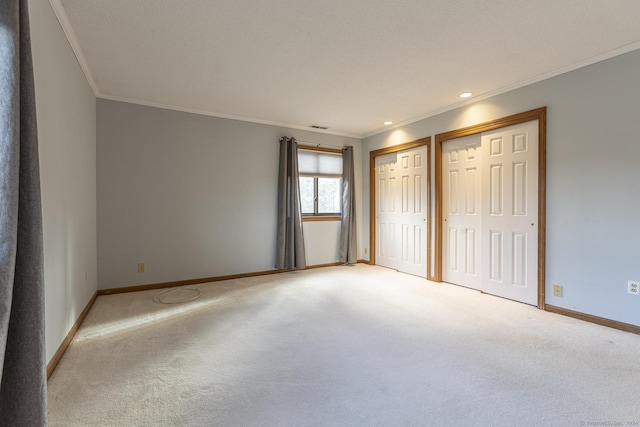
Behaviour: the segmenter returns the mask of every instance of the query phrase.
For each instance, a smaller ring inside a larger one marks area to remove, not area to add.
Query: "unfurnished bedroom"
[[[640,3],[631,0],[505,1],[246,1],[0,0],[0,367],[0,425],[15,426],[320,426],[329,425],[534,426],[639,425],[637,390],[640,379],[640,279],[637,217],[636,164],[640,156],[638,108],[640,65]]]

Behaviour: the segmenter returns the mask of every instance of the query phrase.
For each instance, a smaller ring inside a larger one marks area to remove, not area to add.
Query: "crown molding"
[[[640,40],[606,52],[549,72],[541,74],[495,90],[469,98],[464,101],[452,104],[432,111],[426,114],[397,123],[391,126],[384,127],[363,135],[363,139],[399,128],[458,108],[508,92],[563,74],[624,54],[640,48]]]
[[[96,97],[99,95],[99,91],[90,69],[80,47],[79,43],[60,0],[48,0],[58,21],[84,74],[87,81],[93,92]]]
[[[280,127],[284,127],[292,129],[302,130],[314,133],[319,133],[352,138],[362,139],[361,135],[354,134],[336,131],[310,128],[310,127],[272,121],[218,113],[197,109],[143,100],[132,98],[102,94],[98,94],[97,98],[140,105],[170,110],[206,116],[234,120]]]
[[[640,40],[584,60],[573,63],[567,66],[520,81],[486,93],[474,96],[461,102],[454,103],[413,118],[399,122],[393,125],[379,128],[369,133],[359,134],[329,130],[315,129],[304,126],[206,111],[197,109],[130,98],[110,95],[101,93],[97,85],[75,34],[60,0],[48,0],[51,6],[93,93],[98,98],[142,105],[208,116],[248,122],[308,131],[311,132],[359,139],[363,139],[409,125],[434,116],[508,92],[563,74],[627,53],[640,48]]]

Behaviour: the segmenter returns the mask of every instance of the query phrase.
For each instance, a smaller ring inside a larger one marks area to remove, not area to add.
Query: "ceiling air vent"
[[[308,126],[311,128],[318,129],[326,130],[329,128],[325,126],[312,125]]]

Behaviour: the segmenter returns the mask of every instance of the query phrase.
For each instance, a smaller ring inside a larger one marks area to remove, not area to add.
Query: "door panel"
[[[395,249],[396,241],[395,237],[397,216],[396,213],[396,176],[397,156],[393,154],[376,157],[375,165],[377,186],[376,205],[376,228],[377,232],[376,245],[376,264],[395,269],[397,262],[395,255]]]
[[[490,247],[488,252],[489,258],[490,273],[489,274],[489,280],[500,283],[502,282],[503,272],[502,261],[503,263],[503,237],[502,232],[495,230],[489,230],[490,239],[489,243]]]
[[[483,277],[483,291],[492,294],[534,305],[537,303],[538,188],[538,121],[531,121],[482,134],[482,144],[491,147],[488,164],[492,171],[500,170],[484,177],[483,187],[490,192],[492,208],[483,215],[483,225],[491,234],[491,239],[483,245],[483,250],[491,254],[491,269]],[[493,148],[501,145],[500,151]],[[501,271],[497,274],[498,266]]]
[[[480,277],[479,273],[480,259],[480,214],[481,204],[480,189],[481,181],[479,177],[481,173],[481,139],[479,135],[471,136],[448,141],[443,144],[443,184],[444,194],[449,196],[443,198],[444,239],[443,244],[443,281],[458,284],[480,290]]]
[[[401,167],[399,171],[402,183],[401,200],[402,209],[399,215],[399,221],[402,225],[401,240],[402,256],[397,267],[399,271],[426,278],[426,198],[417,195],[424,187],[423,183],[426,183],[426,147],[421,147],[398,153]]]

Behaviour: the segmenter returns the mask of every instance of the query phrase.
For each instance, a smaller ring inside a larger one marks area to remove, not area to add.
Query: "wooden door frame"
[[[427,166],[426,179],[427,204],[426,223],[426,277],[429,278],[430,274],[431,244],[430,246],[431,236],[430,215],[431,195],[431,137],[426,137],[417,140],[376,150],[370,152],[369,158],[370,170],[370,242],[369,263],[375,266],[376,242],[376,214],[375,210],[376,202],[375,169],[376,169],[375,160],[376,157],[415,148],[426,146],[427,152],[427,158],[426,162]]]
[[[538,156],[538,264],[537,268],[538,284],[538,308],[545,309],[545,247],[546,237],[545,233],[546,225],[546,107],[540,108],[479,124],[435,135],[435,219],[436,223],[435,232],[435,243],[434,276],[428,279],[438,282],[442,282],[442,252],[443,246],[442,241],[443,229],[442,221],[443,217],[442,208],[442,146],[443,142],[461,137],[498,129],[535,120],[538,120],[538,145],[539,149]]]

